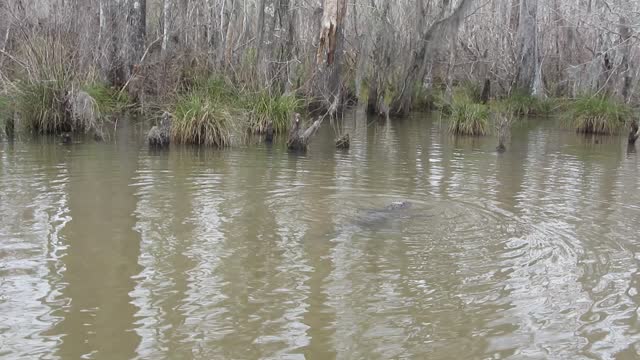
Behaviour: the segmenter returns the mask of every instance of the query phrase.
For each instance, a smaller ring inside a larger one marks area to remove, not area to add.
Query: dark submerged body
[[[407,201],[398,201],[390,204],[381,209],[370,210],[365,212],[365,214],[361,215],[354,221],[354,225],[363,230],[372,229],[379,229],[383,227],[391,221],[395,219],[400,219],[409,215],[408,211],[413,205]]]

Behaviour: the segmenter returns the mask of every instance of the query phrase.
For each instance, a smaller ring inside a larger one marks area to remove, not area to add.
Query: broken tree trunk
[[[498,137],[498,145],[496,148],[496,152],[502,153],[507,150],[506,143],[510,135],[511,125],[513,121],[513,118],[511,114],[502,113],[496,116],[496,130]]]
[[[5,133],[8,139],[12,140],[14,136],[15,122],[15,114],[14,116],[8,117],[5,121]]]
[[[287,146],[289,150],[300,151],[306,151],[307,148],[312,136],[316,133],[322,123],[322,119],[316,120],[308,129],[303,129],[301,124],[300,115],[296,113],[292,119],[291,128],[288,138]]]
[[[336,147],[339,149],[349,149],[350,147],[350,136],[348,133],[337,139],[336,143]]]
[[[342,25],[344,17],[346,13],[346,0],[324,0],[323,13],[320,30],[319,44],[317,54],[317,63],[320,64],[323,62],[323,57],[326,47],[327,61],[327,66],[333,65],[337,44],[339,31],[338,30]]]
[[[273,122],[271,121],[268,122],[265,132],[264,140],[268,143],[272,143],[274,138],[274,134],[275,132],[273,126]]]

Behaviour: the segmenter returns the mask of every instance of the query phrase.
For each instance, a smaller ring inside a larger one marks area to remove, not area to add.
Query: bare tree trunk
[[[518,30],[520,19],[521,0],[511,0],[510,5],[511,3],[511,9],[509,19],[509,23],[511,32],[515,32]]]
[[[259,75],[260,71],[259,69],[261,62],[261,57],[264,33],[264,27],[265,5],[265,0],[259,0],[259,4],[257,9],[258,13],[258,21],[256,31],[258,38],[256,48],[256,54],[255,65],[254,69]]]
[[[240,10],[238,9],[239,4],[238,0],[231,0],[231,8],[229,12],[227,23],[225,30],[225,65],[227,66],[231,65],[233,61],[233,57],[234,47],[239,38],[235,30],[236,24],[238,20]]]
[[[461,0],[455,10],[448,16],[444,18],[445,10],[449,3],[445,0],[443,3],[440,19],[434,23],[428,29],[419,32],[420,45],[419,49],[415,52],[402,83],[398,87],[402,90],[399,96],[392,103],[392,112],[398,115],[406,116],[411,109],[412,103],[412,91],[415,87],[416,83],[424,80],[428,63],[427,59],[430,55],[428,50],[431,42],[438,38],[442,38],[442,32],[458,28],[463,17],[473,0]],[[417,0],[421,3],[422,0]]]
[[[131,40],[134,50],[134,63],[140,60],[144,50],[146,39],[146,0],[132,0],[131,19],[131,25],[133,29],[132,34],[132,40]]]
[[[120,5],[121,1],[112,1],[108,8],[109,12],[108,16],[110,25],[109,64],[109,80],[112,85],[121,86],[126,82],[126,75],[124,71],[124,63],[121,52],[122,44],[119,34],[121,34],[121,25],[119,13],[121,9]]]
[[[328,88],[330,96],[329,98],[332,104],[337,102],[337,104],[341,104],[342,102],[341,96],[344,95],[342,92],[341,74],[343,58],[343,51],[344,37],[343,28],[339,27],[336,34],[335,39],[335,49],[334,62],[330,70]]]
[[[206,30],[207,28],[206,35],[207,49],[209,52],[209,48],[212,46],[213,34],[214,24],[213,9],[212,0],[206,0],[206,13],[205,17],[206,21]]]
[[[293,80],[299,81],[296,75],[299,61],[297,59],[299,51],[296,42],[297,25],[299,13],[297,7],[297,0],[291,0],[293,6],[289,6],[289,26],[288,35],[287,52],[290,57],[287,64],[287,77],[284,90],[286,93],[290,93],[294,85]]]
[[[322,87],[321,94],[327,104],[334,104],[337,106],[327,106],[336,109],[340,107],[341,103],[341,82],[340,73],[342,64],[343,42],[343,21],[346,14],[346,0],[325,0],[320,27],[319,44],[317,51],[316,58],[318,65],[326,64],[329,72],[320,71],[321,80],[319,85]]]
[[[456,60],[456,41],[457,33],[451,34],[452,38],[449,41],[449,58],[447,70],[446,90],[445,95],[446,99],[450,102],[453,96],[453,84],[455,68]]]
[[[106,32],[107,32],[106,15],[106,11],[104,1],[106,0],[100,0],[99,3],[99,42],[101,41],[103,36],[105,36]]]
[[[520,0],[520,7],[518,33],[518,47],[519,45],[516,81],[516,88],[527,91],[530,95],[534,93],[534,86],[539,65],[537,49],[538,26],[537,22],[538,0]]]
[[[631,50],[631,34],[626,17],[620,16],[620,32],[622,51],[623,54],[620,66],[620,71],[622,75],[623,79],[622,88],[620,93],[625,102],[628,102],[630,100],[631,92],[632,80],[629,62]]]
[[[372,51],[373,56],[372,67],[372,72],[369,81],[367,109],[367,114],[374,114],[378,115],[382,113],[389,113],[381,108],[386,106],[382,100],[384,97],[385,89],[382,83],[382,76],[386,75],[386,69],[385,65],[387,56],[387,49],[386,36],[385,32],[389,30],[387,21],[386,21],[390,7],[390,2],[385,2],[384,7],[380,13],[380,17],[377,19],[379,23],[383,24],[376,35]],[[377,9],[375,3],[371,0],[371,6]],[[417,0],[420,4],[423,0]]]
[[[162,14],[163,18],[163,30],[162,51],[163,55],[166,55],[168,48],[169,40],[169,36],[171,9],[171,0],[163,0],[163,10]]]
[[[355,40],[356,44],[355,55],[355,96],[358,102],[360,101],[361,95],[361,91],[364,62],[364,56],[362,56],[362,43],[358,29],[358,14],[357,9],[358,5],[357,0],[354,0],[352,10],[352,20]]]
[[[277,60],[273,66],[274,78],[276,81],[276,87],[280,93],[287,92],[290,90],[290,71],[291,65],[294,61],[293,56],[295,28],[295,9],[291,9],[290,4],[290,0],[279,0],[279,4],[277,14],[279,21],[279,26],[281,34],[279,42],[278,51],[276,58]]]

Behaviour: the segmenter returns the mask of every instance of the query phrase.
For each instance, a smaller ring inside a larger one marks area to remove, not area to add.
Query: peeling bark
[[[317,63],[321,64],[323,61],[325,51],[327,58],[326,61],[328,66],[332,65],[334,61],[337,46],[339,30],[342,26],[343,21],[346,13],[346,0],[324,0],[323,15],[320,28],[319,44],[317,54]]]

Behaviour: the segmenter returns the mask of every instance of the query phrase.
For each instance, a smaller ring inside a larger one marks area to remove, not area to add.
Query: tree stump
[[[274,138],[274,132],[273,123],[271,120],[267,125],[266,129],[265,130],[265,136],[264,138],[265,142],[270,143],[272,143]]]
[[[5,133],[8,139],[13,139],[15,126],[15,121],[13,117],[10,117],[5,120]]]
[[[62,144],[67,145],[72,144],[72,138],[70,133],[69,132],[65,132],[60,135],[60,136],[62,143]]]
[[[348,133],[337,139],[336,143],[336,147],[339,149],[349,149],[350,147],[350,136]]]
[[[289,133],[288,137],[287,146],[289,150],[298,151],[306,151],[311,138],[317,131],[320,127],[322,120],[320,119],[316,120],[309,128],[303,130],[299,114],[295,113],[292,119],[291,127]]]
[[[165,147],[170,144],[171,130],[171,115],[167,112],[163,113],[163,114],[159,124],[152,127],[147,136],[147,140],[150,147]]]
[[[387,120],[390,118],[390,110],[389,106],[385,103],[384,98],[380,95],[378,102],[378,116],[383,117]]]
[[[489,101],[491,90],[491,82],[489,78],[487,78],[484,83],[481,95],[481,103],[486,105]]]
[[[503,153],[507,150],[506,143],[510,135],[511,125],[513,121],[513,115],[501,113],[496,115],[496,130],[498,137],[498,145],[495,150],[500,153]]]
[[[637,122],[635,121],[634,120],[631,124],[631,129],[629,135],[628,142],[630,145],[634,145],[639,137],[640,137],[640,130]]]

